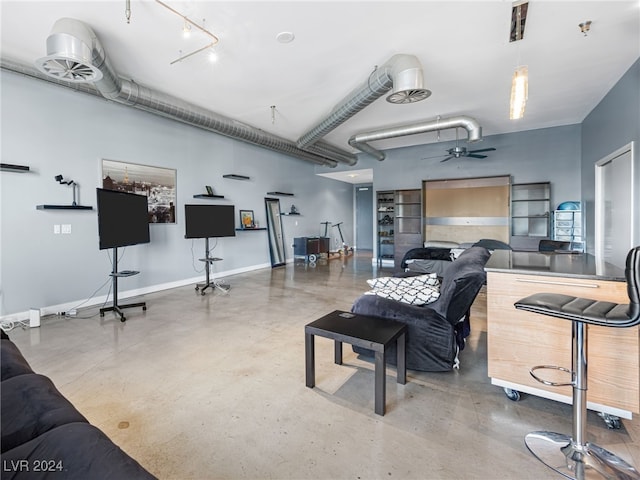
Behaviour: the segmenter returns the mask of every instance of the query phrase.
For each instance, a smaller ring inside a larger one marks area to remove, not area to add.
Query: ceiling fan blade
[[[469,151],[469,153],[475,153],[491,151],[495,151],[497,149],[492,147],[491,148],[487,148],[483,149],[473,150]]]
[[[422,157],[421,160],[426,160],[428,159],[439,158],[443,156],[442,154],[440,155],[430,156],[426,157]]]
[[[465,155],[468,157],[475,158],[487,158],[487,155],[481,155],[469,153],[469,154]]]
[[[442,160],[441,161],[440,163],[446,162],[447,161],[453,158],[454,158],[456,157],[452,155],[452,156],[447,157]]]

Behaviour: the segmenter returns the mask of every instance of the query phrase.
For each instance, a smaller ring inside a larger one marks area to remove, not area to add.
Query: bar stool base
[[[572,480],[607,479],[640,480],[640,473],[632,466],[616,455],[594,444],[576,445],[570,436],[558,433],[545,431],[536,431],[525,435],[525,443],[530,452],[540,461],[563,476]]]

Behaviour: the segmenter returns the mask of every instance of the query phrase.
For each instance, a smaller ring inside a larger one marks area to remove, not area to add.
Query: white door
[[[627,254],[631,248],[638,244],[637,231],[639,221],[637,217],[640,213],[635,190],[634,151],[632,143],[609,155],[596,163],[595,178],[596,182],[595,197],[595,250],[597,262],[607,262],[615,265],[624,268]]]

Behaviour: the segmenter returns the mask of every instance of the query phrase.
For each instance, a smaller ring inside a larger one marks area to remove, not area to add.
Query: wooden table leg
[[[315,385],[315,351],[314,353],[315,348],[314,335],[305,332],[305,368],[306,386],[312,389]]]
[[[398,337],[397,342],[397,383],[402,384],[406,384],[406,334],[403,334]]]
[[[375,407],[374,409],[376,414],[381,415],[385,415],[386,389],[386,351],[375,351]]]
[[[334,360],[335,364],[342,365],[343,361],[342,360],[342,342],[336,340],[334,343]]]

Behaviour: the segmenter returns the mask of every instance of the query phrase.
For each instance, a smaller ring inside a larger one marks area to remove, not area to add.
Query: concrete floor
[[[407,385],[397,385],[393,366],[387,372],[387,414],[382,417],[373,413],[373,362],[358,357],[345,345],[343,366],[333,364],[333,343],[327,339],[316,337],[316,388],[304,387],[304,325],[335,309],[349,310],[354,299],[367,289],[366,279],[391,273],[371,267],[370,256],[362,255],[345,260],[336,259],[312,268],[300,262],[276,269],[265,269],[226,278],[232,287],[228,295],[218,291],[201,296],[190,286],[144,296],[149,310],[130,309],[124,324],[113,315],[97,316],[97,307],[81,310],[76,318],[44,317],[40,328],[25,330],[17,328],[8,333],[37,373],[47,374],[81,413],[160,479],[520,479],[561,478],[529,454],[522,439],[528,431],[545,429],[571,433],[571,406],[530,396],[513,403],[487,378],[486,351],[486,299],[481,291],[472,311],[472,332],[466,349],[461,353],[461,370],[443,373],[408,372]],[[640,467],[640,419],[624,420],[621,430],[609,430],[595,412],[588,412],[588,438]]]

